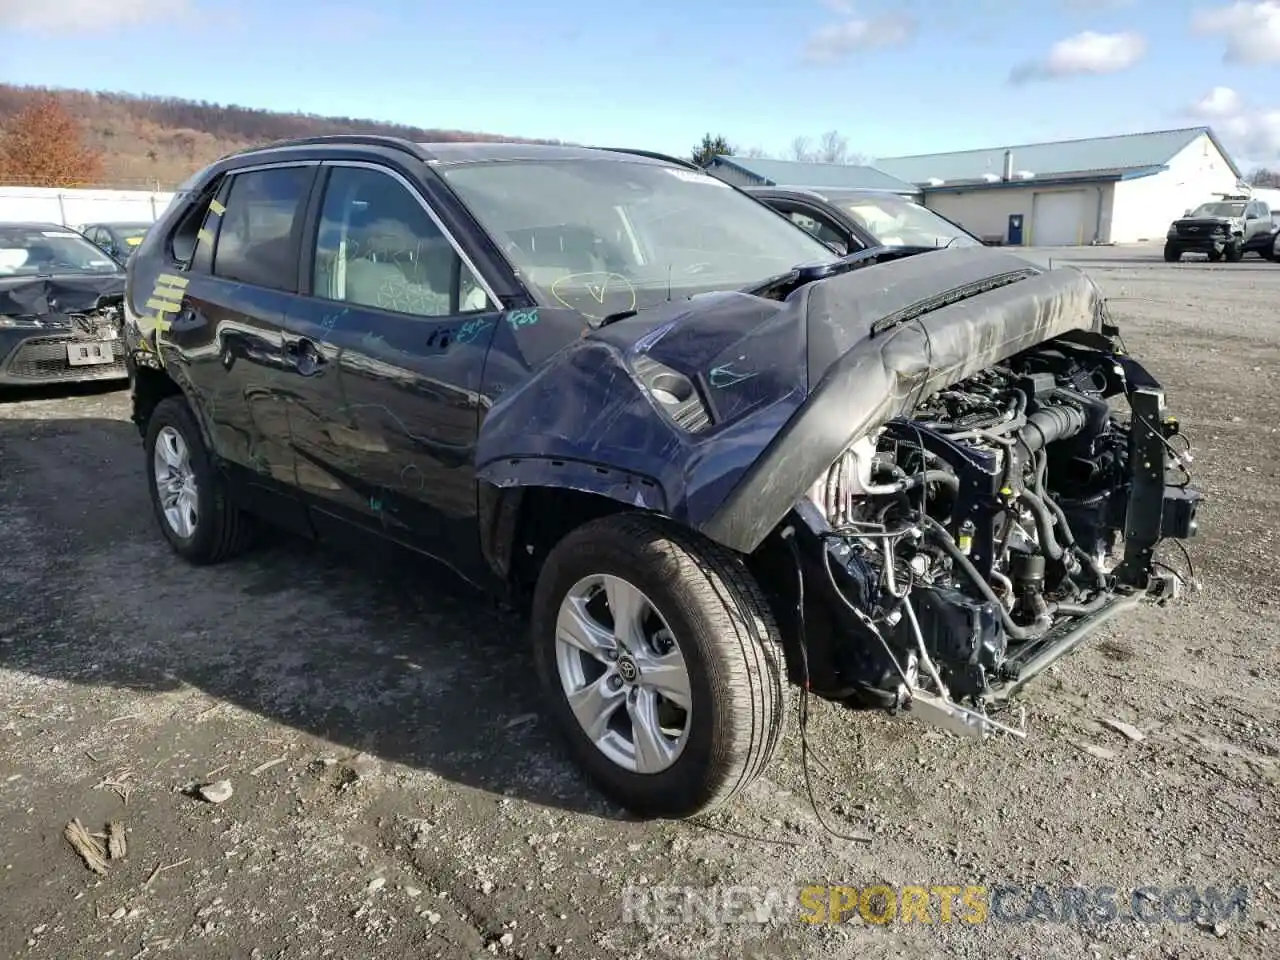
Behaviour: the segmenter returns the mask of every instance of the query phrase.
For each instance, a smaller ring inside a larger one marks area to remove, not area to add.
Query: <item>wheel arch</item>
[[[482,552],[491,569],[517,594],[530,590],[543,560],[553,547],[573,529],[602,516],[636,510],[667,517],[665,495],[656,480],[603,464],[541,457],[521,457],[503,461],[500,468],[483,470],[479,476],[478,505]]]
[[[205,412],[198,403],[193,402],[191,389],[163,368],[147,366],[136,366],[131,375],[132,412],[131,418],[141,435],[145,437],[150,419],[159,403],[170,397],[178,396],[185,400],[201,433],[201,438],[207,450],[217,456],[212,441],[212,432],[207,421]]]

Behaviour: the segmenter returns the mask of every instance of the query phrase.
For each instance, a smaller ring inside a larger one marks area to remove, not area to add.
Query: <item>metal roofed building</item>
[[[872,167],[849,164],[810,162],[724,156],[715,156],[704,168],[719,179],[737,186],[773,186],[817,190],[839,188],[892,194],[919,200],[921,193],[920,187]]]
[[[1171,221],[1216,193],[1240,191],[1241,172],[1209,126],[936,154],[876,159],[877,170],[920,186],[926,205],[982,237],[1006,243],[1045,246],[1135,242],[1162,239]]]

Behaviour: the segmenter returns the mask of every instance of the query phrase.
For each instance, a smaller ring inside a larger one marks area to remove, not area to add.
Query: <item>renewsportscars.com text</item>
[[[971,885],[897,886],[814,885],[802,887],[719,886],[711,887],[629,886],[623,890],[623,921],[648,925],[688,923],[782,923],[833,924],[858,919],[871,924],[925,924],[1048,923],[1090,925],[1130,919],[1143,923],[1212,923],[1246,917],[1250,891],[1241,885],[1195,887],[1149,885],[1133,888],[1067,885]]]

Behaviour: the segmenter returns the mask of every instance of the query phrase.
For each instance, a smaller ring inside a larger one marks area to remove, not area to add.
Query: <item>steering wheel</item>
[[[637,309],[637,292],[630,280],[620,274],[604,271],[566,274],[558,279],[551,286],[552,296],[561,304],[577,312],[589,320],[599,321],[610,315]]]

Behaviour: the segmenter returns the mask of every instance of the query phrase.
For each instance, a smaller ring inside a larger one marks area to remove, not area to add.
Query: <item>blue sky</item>
[[[0,34],[7,37],[0,81],[157,94],[275,109],[364,117],[438,127],[685,152],[704,132],[723,133],[733,144],[785,155],[794,137],[838,129],[859,154],[885,156],[1137,131],[1211,122],[1243,162],[1280,162],[1280,0],[861,0],[747,0],[743,3],[661,0],[537,0],[526,5],[488,0],[384,0],[365,9],[356,0],[0,0]]]

